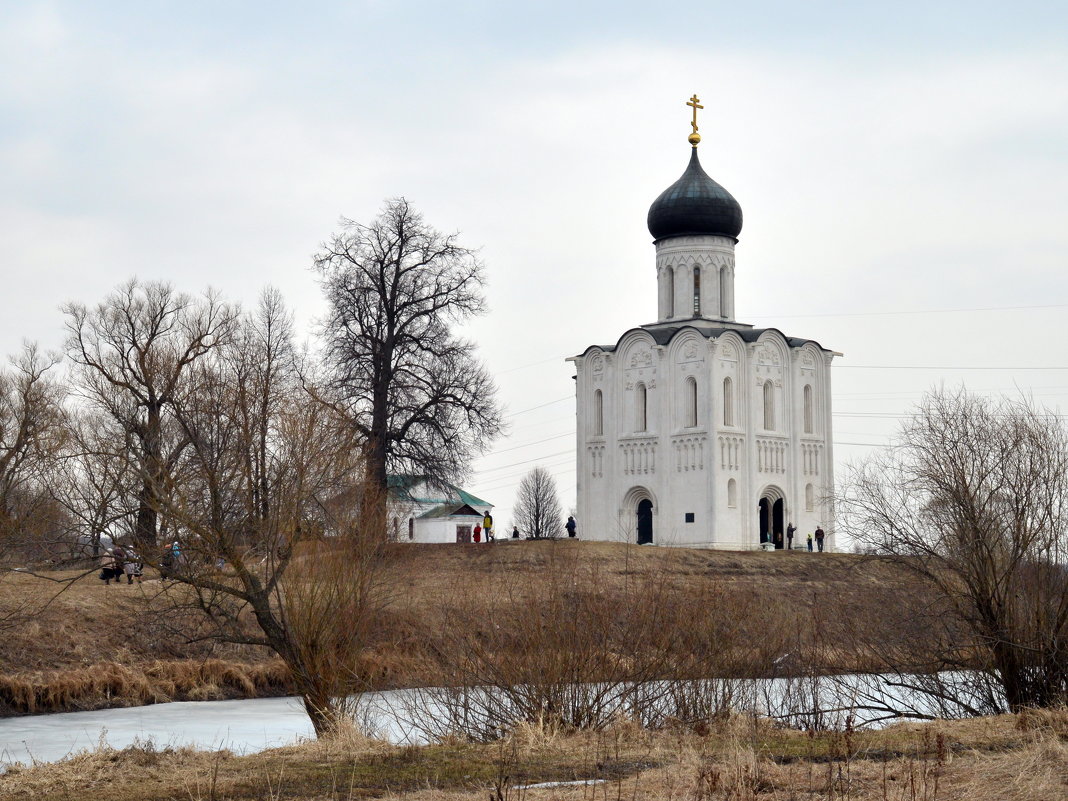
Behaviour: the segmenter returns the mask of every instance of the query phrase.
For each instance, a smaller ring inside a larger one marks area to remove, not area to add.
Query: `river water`
[[[0,718],[0,767],[16,763],[50,762],[105,744],[118,750],[136,743],[152,742],[157,748],[191,746],[203,749],[228,749],[240,755],[292,743],[315,735],[299,698],[283,698],[164,703],[148,706],[6,718]],[[838,676],[812,682],[778,679],[746,681],[716,680],[718,691],[732,690],[732,708],[754,711],[806,725],[806,716],[822,715],[822,725],[841,725],[847,714],[855,725],[878,724],[886,719],[880,704],[913,711],[915,716],[947,713],[903,692],[899,683],[876,676]],[[422,744],[448,730],[456,715],[455,698],[433,688],[365,693],[360,699],[359,722],[374,735],[395,743]],[[500,692],[475,689],[463,698],[464,709],[489,697],[497,698]],[[973,683],[967,674],[939,674],[952,677],[962,688]],[[498,700],[492,705],[495,710],[502,708]],[[571,685],[591,689],[597,685]]]

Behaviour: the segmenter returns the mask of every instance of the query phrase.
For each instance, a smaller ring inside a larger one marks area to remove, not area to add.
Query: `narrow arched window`
[[[805,384],[803,392],[804,433],[813,433],[813,391],[811,385]]]
[[[674,270],[670,267],[665,268],[667,279],[667,292],[666,317],[669,318],[674,315],[674,296],[675,292],[674,277]]]
[[[693,315],[696,317],[701,315],[700,290],[700,268],[695,266],[693,270]]]
[[[643,432],[647,430],[647,391],[644,383],[639,383],[636,388],[636,417],[635,430],[639,432]]]
[[[805,491],[805,501],[806,511],[814,511],[815,495],[814,488],[812,484],[807,484]]]
[[[729,317],[728,308],[728,281],[726,268],[722,268],[719,273],[720,293],[720,316],[725,318]]]
[[[593,433],[598,436],[603,435],[603,398],[601,390],[595,390],[593,398]]]
[[[728,481],[727,490],[727,501],[728,507],[735,508],[737,505],[737,481],[733,478]]]
[[[725,377],[723,383],[723,425],[728,426],[733,426],[733,386],[731,377]]]
[[[698,402],[697,383],[695,377],[688,377],[686,381],[685,399],[686,409],[686,427],[696,427],[698,419]]]
[[[764,430],[775,430],[774,386],[772,382],[769,380],[764,383],[763,389],[764,419]]]

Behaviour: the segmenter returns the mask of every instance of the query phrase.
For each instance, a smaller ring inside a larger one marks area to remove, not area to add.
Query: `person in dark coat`
[[[519,539],[520,537],[520,533],[517,526],[513,526],[512,537],[512,539]]]
[[[817,546],[819,552],[823,552],[824,548],[824,543],[825,533],[822,528],[818,526],[815,532],[815,538]]]
[[[576,531],[577,525],[575,520],[573,516],[569,516],[567,521],[565,525],[569,538],[574,538],[576,535]]]
[[[786,531],[787,545],[788,550],[793,550],[793,540],[796,529],[792,523],[789,523]]]

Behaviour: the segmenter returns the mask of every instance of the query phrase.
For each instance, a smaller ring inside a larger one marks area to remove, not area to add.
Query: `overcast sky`
[[[249,305],[267,283],[281,288],[307,337],[323,307],[309,260],[343,217],[370,222],[387,197],[405,196],[437,227],[482,250],[491,312],[468,329],[497,378],[512,428],[474,468],[466,488],[498,506],[498,527],[510,523],[514,489],[525,470],[540,463],[556,474],[565,508],[575,503],[573,372],[563,359],[656,318],[654,253],[644,220],[649,205],[687,165],[688,96],[701,96],[702,164],[742,205],[746,221],[736,253],[737,319],[815,340],[846,355],[833,368],[837,469],[885,441],[925,390],[942,382],[987,391],[1032,393],[1037,401],[1063,409],[1068,398],[1068,4],[1061,2],[742,3],[424,2],[7,2],[0,3],[0,260],[4,273],[0,352],[15,352],[24,338],[61,346],[64,300],[95,303],[125,278],[164,279],[189,292],[212,287]]]

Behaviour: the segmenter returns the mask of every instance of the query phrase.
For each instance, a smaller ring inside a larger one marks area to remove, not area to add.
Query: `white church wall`
[[[763,492],[784,502],[784,523],[793,522],[799,530],[795,544],[802,546],[805,534],[830,518],[821,504],[829,456],[824,432],[830,430],[828,370],[824,354],[814,344],[796,351],[775,331],[766,332],[756,343],[745,344],[739,335],[728,331],[712,342],[695,332],[680,331],[667,346],[659,347],[646,331],[636,330],[624,336],[613,354],[594,349],[576,360],[579,440],[579,507],[584,536],[598,539],[635,541],[635,498],[654,497],[654,540],[657,544],[731,548],[759,547],[757,502]],[[771,429],[764,428],[763,385],[770,380],[775,411]],[[804,385],[812,386],[812,432],[805,432]],[[724,422],[723,381],[729,377],[733,394],[730,422]],[[639,430],[639,386],[646,387],[645,430]],[[602,427],[596,434],[594,396],[601,391]],[[693,424],[691,379],[697,387],[697,425]]]

